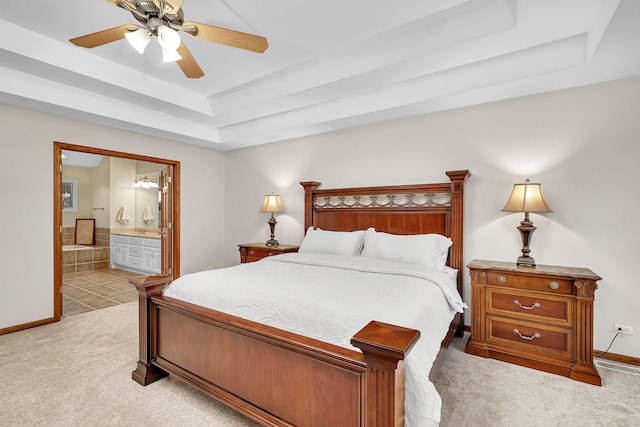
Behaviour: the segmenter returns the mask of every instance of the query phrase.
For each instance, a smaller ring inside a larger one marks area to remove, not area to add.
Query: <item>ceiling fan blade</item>
[[[263,53],[268,47],[268,43],[266,38],[259,36],[232,30],[213,26],[194,22],[184,22],[182,26],[196,26],[197,32],[195,35],[185,31],[188,34],[196,38],[251,51],[258,53]]]
[[[181,7],[183,3],[183,0],[167,0],[166,3],[167,4],[171,6],[173,8],[168,12],[175,15]]]
[[[178,66],[181,68],[186,77],[191,78],[199,78],[205,75],[204,73],[184,43],[182,42],[177,50],[177,51],[182,58],[181,60],[177,61]]]
[[[129,28],[137,28],[130,24],[126,24],[120,26],[71,39],[68,41],[78,46],[88,48],[93,48],[99,46],[125,38],[125,33],[127,33]]]

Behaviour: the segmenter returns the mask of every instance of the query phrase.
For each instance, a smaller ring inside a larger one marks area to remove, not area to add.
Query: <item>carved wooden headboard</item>
[[[372,226],[378,231],[396,234],[416,234],[437,233],[450,237],[453,242],[449,252],[448,265],[462,272],[463,266],[463,241],[464,185],[466,179],[470,174],[468,170],[445,172],[451,182],[443,183],[333,189],[317,189],[322,183],[313,181],[301,182],[305,192],[305,230],[311,226],[326,230],[343,231],[365,230]],[[462,296],[462,274],[458,274],[458,290]]]

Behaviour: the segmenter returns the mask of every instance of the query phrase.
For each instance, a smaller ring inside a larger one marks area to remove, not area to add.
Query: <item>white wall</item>
[[[181,199],[181,273],[185,273],[223,265],[224,249],[224,213],[219,202],[224,199],[224,154],[213,150],[152,137],[0,104],[0,127],[3,131],[0,147],[0,156],[4,161],[0,174],[2,182],[2,208],[0,212],[0,222],[3,226],[2,241],[0,248],[0,329],[52,317],[53,313],[53,141],[58,141],[181,161]]]
[[[299,243],[303,235],[303,192],[298,182],[308,180],[320,181],[325,188],[448,181],[444,171],[468,168],[473,175],[467,180],[465,223],[465,263],[475,259],[514,261],[520,253],[521,241],[516,227],[524,215],[501,212],[514,184],[527,178],[539,182],[554,213],[530,215],[538,229],[532,237],[532,255],[539,264],[547,264],[586,267],[603,277],[596,294],[595,313],[595,349],[605,350],[613,336],[614,322],[634,326],[637,335],[618,337],[610,352],[640,358],[640,305],[635,277],[636,216],[640,208],[635,171],[640,155],[640,77],[615,82],[549,93],[406,119],[229,152],[226,156],[226,264],[239,263],[236,243],[268,240],[267,214],[258,213],[263,196],[271,191],[281,193],[287,211],[277,216],[276,238],[283,243]],[[469,278],[465,270],[465,300],[469,300]]]

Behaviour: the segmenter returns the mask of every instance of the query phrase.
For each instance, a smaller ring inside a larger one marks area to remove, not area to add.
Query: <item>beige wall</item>
[[[554,213],[530,215],[538,229],[532,237],[532,255],[538,263],[587,267],[603,277],[596,295],[595,312],[595,348],[605,350],[614,335],[612,326],[617,323],[634,326],[637,335],[618,337],[610,352],[640,357],[640,305],[635,277],[637,217],[640,206],[635,174],[640,153],[640,77],[610,83],[549,93],[406,119],[229,152],[226,156],[226,264],[238,263],[237,243],[268,240],[267,214],[258,213],[263,196],[273,191],[282,194],[286,212],[277,216],[276,238],[284,243],[299,243],[303,235],[303,192],[298,182],[308,180],[321,181],[326,188],[364,185],[399,184],[446,181],[445,170],[469,169],[472,174],[467,183],[465,226],[465,262],[477,259],[514,261],[522,249],[517,227],[523,215],[500,212],[514,184],[527,178],[540,182]],[[463,271],[465,278],[465,301],[469,301],[468,273]]]
[[[74,167],[64,167],[62,174],[63,179],[77,180],[77,211],[71,211],[63,212],[63,227],[75,227],[75,220],[78,218],[91,218],[91,200],[92,178],[91,170],[86,168]]]
[[[110,158],[110,229],[135,228],[135,190],[132,186],[136,176],[136,161],[129,159],[115,158]],[[122,224],[116,220],[119,210],[123,207],[127,209],[130,220],[127,224]]]
[[[110,159],[107,157],[103,157],[98,167],[91,169],[92,182],[91,190],[92,208],[92,217],[96,219],[96,228],[109,228],[110,215]]]
[[[222,265],[224,256],[224,213],[219,202],[224,198],[224,154],[213,150],[120,130],[0,104],[0,126],[3,130],[0,142],[0,155],[5,161],[0,171],[0,178],[5,184],[2,191],[3,207],[0,211],[0,222],[4,225],[0,255],[0,328],[8,327],[48,318],[53,315],[53,141],[58,141],[181,161],[182,202],[181,272],[186,273]]]

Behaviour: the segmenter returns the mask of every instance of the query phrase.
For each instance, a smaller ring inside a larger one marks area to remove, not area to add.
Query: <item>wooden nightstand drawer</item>
[[[267,249],[255,248],[248,248],[247,255],[250,258],[255,258],[259,259],[277,254],[278,254],[278,252]]]
[[[573,359],[573,352],[572,343],[573,337],[572,330],[553,326],[519,321],[487,316],[487,343],[497,345],[508,351],[513,350],[519,350],[528,355],[535,354],[558,359],[569,360]]]
[[[560,278],[550,277],[540,277],[529,275],[522,275],[491,271],[487,273],[487,283],[488,285],[522,289],[563,294],[571,295],[573,292],[573,282],[570,280],[565,280]]]
[[[248,244],[239,244],[240,257],[241,263],[253,262],[258,261],[266,257],[287,253],[297,252],[299,246],[295,245],[287,245],[271,246],[260,243],[252,243]]]
[[[556,324],[564,326],[572,326],[573,312],[573,299],[569,297],[558,295],[552,295],[498,288],[487,288],[486,302],[487,300],[486,313],[509,316],[526,320],[533,320]]]

